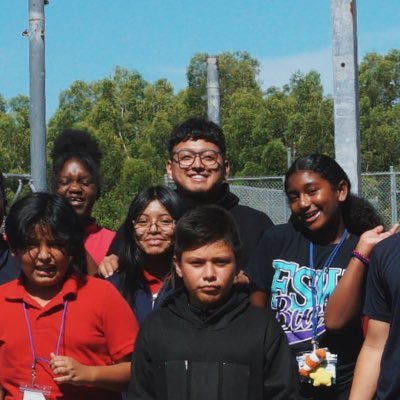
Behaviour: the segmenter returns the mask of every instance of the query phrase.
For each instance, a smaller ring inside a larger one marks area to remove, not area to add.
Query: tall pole
[[[30,139],[31,169],[31,173],[33,184],[37,191],[47,191],[46,176],[46,133],[45,110],[45,29],[44,6],[47,0],[29,0],[29,63],[30,85],[30,128],[31,132]]]
[[[219,125],[220,121],[220,97],[219,82],[218,59],[216,56],[207,56],[207,88],[208,110],[208,119],[213,122]]]
[[[332,19],[333,31],[333,57],[334,101],[335,145],[336,160],[342,166],[349,176],[352,186],[352,191],[358,195],[360,192],[361,181],[360,176],[360,145],[359,112],[358,75],[357,30],[356,0],[331,0]]]

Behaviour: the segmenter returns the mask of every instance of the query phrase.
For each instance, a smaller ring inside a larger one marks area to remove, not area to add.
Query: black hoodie
[[[270,218],[263,212],[250,207],[239,204],[239,199],[235,194],[231,193],[227,182],[218,186],[218,189],[212,192],[202,194],[196,193],[189,193],[182,190],[177,190],[177,193],[182,200],[186,209],[187,210],[200,205],[215,204],[229,211],[234,218],[237,224],[242,242],[241,269],[245,269],[247,263],[264,231],[274,225]],[[120,228],[111,244],[107,254],[118,254],[118,245],[121,241],[120,238],[123,234]]]
[[[290,350],[283,332],[269,311],[253,307],[245,294],[234,290],[224,304],[215,310],[207,311],[196,310],[189,306],[186,292],[182,290],[170,297],[164,307],[149,316],[142,327],[137,340],[132,361],[132,373],[128,400],[195,400],[286,400],[295,399],[297,377]]]
[[[234,218],[237,224],[241,239],[242,245],[241,269],[245,269],[247,263],[262,235],[264,231],[274,225],[270,218],[265,213],[250,207],[239,204],[239,199],[235,194],[231,193],[228,183],[222,183],[215,191],[203,194],[195,193],[193,194],[177,189],[177,193],[184,203],[188,210],[196,206],[202,205],[213,204],[220,206],[230,212]]]

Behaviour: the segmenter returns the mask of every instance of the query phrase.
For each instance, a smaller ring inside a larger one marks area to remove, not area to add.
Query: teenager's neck
[[[320,229],[317,231],[308,231],[307,235],[312,242],[323,245],[334,244],[338,244],[345,230],[344,222],[341,216],[336,222],[332,223],[327,227]]]
[[[25,288],[30,297],[32,297],[37,303],[43,307],[53,299],[61,290],[63,286],[64,281],[54,286],[44,287],[33,285],[28,282],[25,282]]]
[[[148,272],[151,275],[163,281],[167,275],[171,272],[171,251],[166,253],[158,256],[147,257],[145,261],[144,270]]]
[[[194,205],[213,204],[217,202],[224,194],[226,191],[226,186],[224,183],[220,183],[213,188],[206,192],[194,192],[188,191],[181,187],[177,187],[176,190],[180,197]]]

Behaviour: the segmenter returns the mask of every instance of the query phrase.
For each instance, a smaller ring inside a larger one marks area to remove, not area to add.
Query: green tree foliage
[[[360,66],[359,82],[360,92],[360,124],[361,136],[362,170],[367,171],[378,171],[387,170],[390,165],[400,168],[400,50],[391,50],[387,55],[380,55],[373,53],[366,55]]]
[[[101,224],[115,229],[120,223],[133,196],[146,186],[163,182],[169,135],[174,125],[190,116],[207,116],[207,70],[205,53],[197,53],[190,61],[187,71],[187,88],[177,93],[166,79],[161,78],[153,83],[147,82],[138,71],[117,67],[110,76],[91,82],[77,81],[59,95],[59,107],[48,123],[48,155],[55,137],[65,128],[87,129],[97,138],[103,153],[102,168],[103,172],[102,195],[95,208],[95,213]],[[315,71],[305,73],[295,72],[287,84],[281,88],[271,87],[263,91],[258,80],[260,63],[247,52],[224,52],[218,56],[221,96],[221,124],[226,136],[232,176],[245,176],[283,175],[287,167],[287,153],[289,148],[292,158],[317,151],[334,156],[333,99],[324,95],[319,73]],[[384,55],[373,53],[366,55],[360,65],[360,93],[362,165],[364,171],[388,170],[390,165],[400,168],[400,50],[393,50]],[[29,172],[29,99],[23,96],[16,96],[8,101],[0,95],[0,144],[2,148],[0,167],[4,172]]]

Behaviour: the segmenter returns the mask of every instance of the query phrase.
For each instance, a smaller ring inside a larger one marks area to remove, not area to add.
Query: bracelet
[[[360,253],[355,250],[352,250],[351,253],[352,257],[354,257],[358,259],[364,266],[368,267],[370,263],[370,259],[364,256]]]

